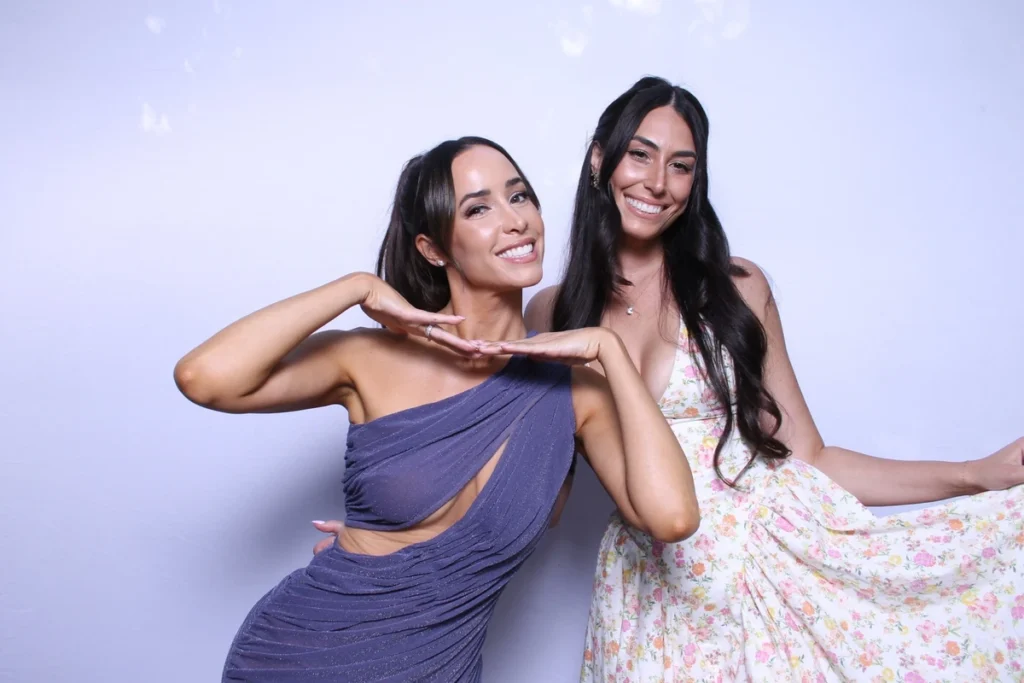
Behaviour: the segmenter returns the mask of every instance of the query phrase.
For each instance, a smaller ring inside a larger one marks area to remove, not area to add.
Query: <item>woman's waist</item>
[[[440,537],[461,520],[454,514],[450,520],[442,511],[431,516],[425,521],[404,529],[390,529],[378,527],[372,524],[355,522],[349,518],[338,538],[337,544],[344,551],[353,555],[378,556],[392,555],[411,547],[421,548]]]
[[[395,589],[415,587],[417,583],[434,584],[439,588],[448,582],[465,585],[501,582],[528,558],[542,533],[505,534],[503,530],[473,519],[464,518],[449,526],[425,525],[402,531],[383,531],[345,527],[336,543],[315,556],[307,569],[327,582],[341,577],[348,582],[362,579]]]
[[[498,564],[474,557],[472,553],[447,554],[442,552],[425,552],[419,548],[410,551],[406,548],[388,554],[372,555],[349,550],[337,544],[317,554],[305,568],[296,572],[298,583],[319,595],[335,600],[375,605],[385,612],[402,602],[427,611],[434,606],[479,602],[483,597],[499,591],[507,581]]]
[[[756,489],[762,480],[773,475],[780,461],[760,456],[734,426],[723,442],[724,420],[702,421],[671,421],[671,428],[688,460],[701,496],[715,495],[727,488],[737,488]]]

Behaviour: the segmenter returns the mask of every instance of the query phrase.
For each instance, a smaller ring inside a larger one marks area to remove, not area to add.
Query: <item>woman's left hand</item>
[[[585,364],[599,359],[603,344],[607,345],[614,340],[614,333],[604,328],[584,328],[570,331],[544,333],[521,340],[494,342],[480,341],[479,352],[483,355],[524,355],[539,359],[560,362],[572,365]]]
[[[1019,438],[990,456],[966,463],[967,479],[972,488],[978,491],[991,491],[1007,489],[1017,485],[1024,484],[1024,438]]]

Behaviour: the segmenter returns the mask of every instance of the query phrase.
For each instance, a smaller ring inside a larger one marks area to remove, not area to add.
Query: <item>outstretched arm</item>
[[[782,426],[776,436],[793,451],[793,456],[813,465],[855,496],[866,506],[885,506],[928,502],[989,490],[1006,488],[1024,482],[1024,463],[1021,458],[1022,444],[1019,440],[985,459],[965,462],[925,461],[902,461],[876,457],[834,446],[826,446],[818,430],[803,396],[787,352],[780,316],[766,278],[756,264],[742,259],[733,260],[750,274],[735,281],[747,303],[760,320],[767,334],[768,348],[764,376],[765,386],[778,403],[783,416]],[[771,427],[774,421],[766,416],[765,425]]]

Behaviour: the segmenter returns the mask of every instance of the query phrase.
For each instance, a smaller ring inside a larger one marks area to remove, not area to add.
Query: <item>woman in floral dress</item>
[[[564,284],[539,293],[528,306],[527,324],[538,331],[604,325],[619,333],[684,449],[694,474],[703,520],[699,531],[683,543],[658,544],[614,515],[602,540],[585,647],[583,683],[676,683],[684,681],[899,681],[904,683],[1024,680],[1024,441],[1019,439],[988,457],[966,463],[893,461],[824,445],[802,395],[787,354],[779,315],[765,277],[754,263],[731,256],[725,235],[707,197],[708,120],[700,104],[689,92],[656,78],[644,78],[611,104],[602,115],[581,173]],[[928,502],[977,493],[924,511],[877,518],[866,507]]]

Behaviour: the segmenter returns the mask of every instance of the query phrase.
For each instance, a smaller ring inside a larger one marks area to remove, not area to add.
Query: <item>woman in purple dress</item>
[[[522,171],[500,146],[477,137],[446,142],[411,160],[403,170],[375,276],[358,272],[267,307],[236,321],[186,355],[176,366],[175,379],[184,396],[205,408],[232,413],[291,411],[340,404],[348,411],[350,423],[344,480],[346,524],[336,543],[282,581],[257,603],[240,628],[225,663],[224,681],[480,681],[482,641],[497,598],[546,530],[577,449],[586,457],[628,521],[660,541],[679,541],[697,531],[699,513],[687,460],[616,334],[601,327],[529,336],[522,315],[522,290],[540,281],[545,232],[536,195]],[[318,330],[356,304],[386,329]],[[599,360],[605,377],[584,366]]]

